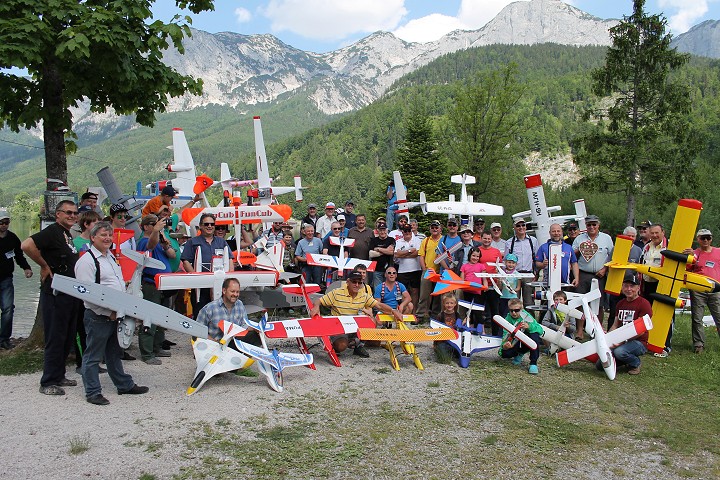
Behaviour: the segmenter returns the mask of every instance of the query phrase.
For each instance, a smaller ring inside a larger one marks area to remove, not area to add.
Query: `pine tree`
[[[635,0],[632,14],[610,30],[613,45],[607,49],[605,66],[593,71],[593,93],[601,98],[594,107],[586,112],[585,118],[594,124],[590,132],[572,141],[577,161],[584,176],[583,183],[590,188],[605,192],[623,192],[627,198],[626,225],[634,225],[635,210],[638,194],[649,194],[665,201],[673,196],[700,149],[700,137],[687,121],[692,108],[688,85],[672,81],[670,77],[671,73],[686,64],[689,57],[670,47],[672,36],[666,33],[667,20],[659,15],[649,15],[644,10],[644,0]]]

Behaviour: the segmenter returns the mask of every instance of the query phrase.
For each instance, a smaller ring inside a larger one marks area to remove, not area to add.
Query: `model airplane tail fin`
[[[461,184],[475,184],[476,182],[476,177],[464,174],[462,175],[452,175],[451,177],[451,181],[452,183]]]
[[[355,239],[350,238],[346,237],[339,237],[329,236],[328,239],[330,244],[335,246],[352,247],[355,243]]]
[[[631,237],[621,235],[617,235],[611,262],[606,263],[609,268],[605,289],[606,292],[616,295],[620,295],[625,272],[625,268],[617,266],[627,263],[630,252],[633,242]]]
[[[303,191],[302,193],[303,188],[301,182],[301,178],[299,175],[295,175],[297,176],[294,176],[294,180],[295,196],[296,202],[301,202],[303,199]]]
[[[479,304],[472,302],[474,301],[459,300],[458,299],[458,304],[463,307],[469,310],[474,311],[484,311],[486,306]]]
[[[289,205],[283,204],[278,204],[274,205],[269,205],[269,207],[283,217],[286,222],[292,215],[292,209]]]
[[[276,242],[273,246],[264,250],[257,257],[255,264],[256,268],[267,270],[274,270],[280,272],[284,272],[284,269],[282,265],[282,260],[285,247],[284,242]]]
[[[424,192],[420,192],[418,205],[420,206],[423,213],[425,216],[427,213],[427,202],[426,197]]]
[[[236,180],[231,176],[228,164],[223,162],[221,165],[220,182],[223,186],[224,187],[224,183],[229,181]]]
[[[439,274],[430,269],[424,274],[424,279],[426,279],[432,282],[436,282],[440,280],[441,278]]]
[[[214,181],[210,177],[205,174],[196,177],[196,181],[193,188],[193,194],[200,194],[213,185]]]
[[[256,163],[258,175],[258,186],[260,189],[265,188],[271,188],[271,181],[269,176],[267,159],[266,154],[261,123],[260,116],[253,117],[254,125],[254,130],[256,153]]]

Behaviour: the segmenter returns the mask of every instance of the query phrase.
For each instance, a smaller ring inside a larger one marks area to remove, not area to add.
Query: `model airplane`
[[[477,279],[488,279],[493,289],[498,295],[502,295],[503,288],[507,288],[513,295],[517,293],[508,282],[508,278],[535,278],[534,273],[523,273],[517,272],[507,273],[504,268],[504,264],[497,262],[489,262],[486,264],[497,268],[497,273],[491,273],[483,272],[474,274]]]
[[[391,364],[395,370],[400,370],[399,360],[395,351],[393,342],[399,342],[402,353],[412,356],[415,366],[420,370],[424,369],[413,342],[428,341],[457,340],[458,336],[457,332],[451,329],[443,329],[435,328],[425,329],[421,328],[415,329],[410,329],[405,322],[413,322],[417,321],[415,315],[403,315],[403,319],[397,322],[398,329],[382,328],[362,328],[358,329],[358,336],[361,340],[380,341],[385,341],[385,348],[389,351]],[[376,318],[378,322],[391,323],[396,320],[393,316],[384,314],[378,314]]]
[[[490,349],[499,348],[502,342],[502,337],[490,336],[482,334],[482,329],[478,329],[463,325],[460,321],[454,326],[458,334],[458,338],[454,340],[447,340],[447,343],[459,354],[459,365],[463,368],[468,368],[470,364],[471,356],[476,353]],[[452,330],[452,328],[432,318],[430,324],[431,328],[442,328]]]
[[[375,323],[371,317],[363,315],[324,316],[317,315],[311,318],[305,318],[268,322],[266,332],[267,338],[295,338],[302,353],[310,353],[304,339],[308,337],[317,337],[321,339],[324,348],[334,366],[340,367],[341,364],[330,339],[331,336],[357,333],[359,328],[374,328]],[[319,285],[302,283],[298,285],[288,285],[282,286],[283,291],[290,294],[301,295],[305,298],[307,308],[311,309],[313,305],[309,295],[320,290]],[[315,368],[314,363],[311,368]]]
[[[339,255],[335,256],[320,254],[312,254],[308,253],[306,256],[308,264],[313,265],[337,269],[338,271],[338,276],[343,276],[344,269],[352,269],[358,265],[364,265],[368,271],[374,271],[376,266],[376,261],[364,260],[345,256],[345,247],[351,247],[355,244],[355,239],[344,237],[329,236],[328,239],[330,244],[336,246],[340,247]]]
[[[136,263],[136,268],[126,288],[126,293],[142,298],[141,282],[142,278],[142,272],[145,267],[160,269],[165,269],[165,264],[159,260],[150,257],[148,251],[144,254],[133,250],[127,250],[125,253],[126,257]],[[117,334],[119,344],[121,348],[126,349],[130,347],[134,333],[137,320],[133,317],[125,316],[119,319]]]
[[[568,315],[579,316],[576,307],[581,305],[585,322],[585,331],[591,336],[592,340],[561,351],[556,354],[558,365],[563,366],[580,359],[586,358],[595,354],[597,355],[608,378],[612,381],[616,375],[616,362],[611,350],[615,346],[640,335],[653,328],[652,322],[648,316],[636,320],[608,333],[605,333],[599,320],[590,307],[590,302],[600,298],[601,294],[600,289],[593,289],[566,304],[558,304],[558,310]]]
[[[541,245],[550,239],[549,229],[551,224],[556,223],[561,225],[569,221],[577,221],[581,232],[586,232],[585,221],[587,214],[584,199],[574,200],[575,214],[571,215],[557,216],[553,217],[549,214],[562,210],[560,206],[547,207],[544,192],[540,174],[532,174],[524,177],[530,210],[517,213],[512,216],[514,223],[516,219],[529,217],[533,232]]]
[[[479,294],[488,289],[488,287],[478,282],[463,280],[451,270],[444,270],[442,274],[439,274],[431,270],[429,270],[425,273],[424,278],[435,283],[435,287],[431,295],[436,296],[459,289],[466,292]]]
[[[453,268],[454,266],[453,256],[455,252],[462,248],[463,246],[462,242],[458,242],[449,248],[446,248],[444,244],[439,244],[438,248],[442,249],[444,251],[439,255],[437,255],[433,262],[436,265],[440,265],[444,260],[449,260],[448,264],[449,268]]]
[[[514,325],[499,315],[494,315],[493,320],[510,334],[504,339],[511,342],[520,341],[532,350],[538,349],[536,342],[529,337],[520,329],[518,325]]]
[[[82,282],[76,279],[60,275],[53,275],[52,288],[61,292],[95,305],[117,312],[117,318],[128,316],[142,320],[146,327],[156,325],[185,334],[206,338],[208,334],[207,326],[203,325],[161,305],[145,300],[133,295],[91,282]]]
[[[451,176],[451,182],[456,183],[461,185],[461,196],[459,201],[426,202],[425,192],[421,192],[419,202],[415,202],[421,209],[424,214],[431,213],[450,214],[458,216],[500,216],[504,214],[504,210],[502,206],[485,203],[474,202],[467,194],[466,185],[475,183],[475,177],[465,174]]]
[[[198,228],[202,214],[213,214],[217,223],[237,226],[237,225],[254,223],[283,222],[287,221],[292,215],[292,210],[290,206],[284,204],[272,205],[255,205],[237,204],[232,206],[224,207],[188,208],[182,211],[182,220],[188,225]]]
[[[628,255],[633,241],[628,237],[618,234],[611,262],[607,263],[609,270],[605,290],[616,295],[620,293],[626,269],[635,270],[658,280],[657,292],[651,295],[653,312],[652,320],[654,327],[649,333],[648,350],[658,354],[663,351],[675,308],[681,305],[682,301],[679,297],[680,289],[684,288],[700,292],[720,292],[720,284],[708,277],[687,270],[687,265],[694,261],[694,256],[682,253],[686,248],[691,248],[703,203],[692,199],[681,199],[678,204],[667,249],[662,251],[663,261],[661,267],[627,263]]]

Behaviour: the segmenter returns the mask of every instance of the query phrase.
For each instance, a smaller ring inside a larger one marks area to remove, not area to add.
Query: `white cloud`
[[[396,37],[409,42],[416,42],[423,43],[433,41],[438,39],[450,32],[460,29],[466,30],[470,28],[455,17],[448,16],[440,14],[432,14],[427,16],[412,20],[392,32]]]
[[[668,18],[668,23],[674,34],[678,34],[683,33],[690,29],[696,22],[700,18],[708,12],[708,4],[707,0],[659,0],[659,7],[664,10],[667,9],[676,11],[673,15],[666,11]]]
[[[396,28],[407,12],[404,6],[404,0],[271,0],[263,12],[271,21],[271,27],[273,31],[289,31],[310,38],[324,40],[339,40],[356,33],[368,33],[380,30],[390,31]]]
[[[239,7],[235,9],[234,13],[236,17],[237,23],[241,24],[249,22],[252,18],[252,15],[249,10],[246,9],[241,7]]]
[[[462,0],[458,13],[455,17],[439,14],[433,14],[410,21],[400,27],[393,32],[397,37],[409,42],[427,42],[439,39],[444,35],[458,29],[467,30],[476,30],[481,28],[492,19],[507,5],[518,0]]]

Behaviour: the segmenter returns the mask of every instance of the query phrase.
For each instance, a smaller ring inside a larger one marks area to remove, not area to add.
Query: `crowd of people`
[[[169,185],[144,206],[139,222],[140,232],[115,245],[115,231],[126,228],[129,212],[123,204],[113,204],[104,218],[92,192],[83,193],[79,204],[62,200],[55,209],[55,223],[22,241],[9,230],[10,215],[0,211],[0,276],[2,319],[0,326],[0,349],[10,349],[14,307],[12,278],[15,262],[29,278],[33,274],[25,254],[40,267],[40,301],[45,333],[45,354],[39,392],[49,395],[64,395],[64,388],[78,384],[66,376],[65,362],[74,348],[88,403],[103,405],[109,403],[100,390],[99,374],[107,372],[120,394],[141,394],[148,391],[123,371],[122,361],[136,360],[115,341],[118,320],[113,312],[52,290],[50,285],[53,274],[62,274],[124,290],[126,286],[114,252],[124,249],[147,251],[165,267],[144,269],[142,280],[143,298],[189,315],[208,326],[211,338],[218,337],[217,321],[232,318],[242,325],[247,317],[241,301],[237,281],[229,280],[223,285],[221,298],[213,301],[210,289],[202,289],[199,296],[157,290],[154,279],[157,273],[207,271],[223,268],[221,252],[245,249],[257,251],[257,239],[264,237],[264,248],[284,243],[283,268],[303,275],[306,282],[320,284],[324,294],[311,313],[323,306],[335,314],[381,311],[399,318],[404,314],[414,314],[421,324],[434,317],[455,328],[461,318],[456,295],[433,296],[434,285],[425,274],[450,270],[465,280],[476,280],[475,273],[496,273],[500,264],[507,275],[499,292],[492,288],[465,297],[485,307],[484,312],[471,312],[469,326],[487,334],[499,335],[503,332],[491,318],[498,314],[527,331],[531,337],[540,333],[542,323],[582,342],[584,336],[583,319],[576,322],[555,307],[568,299],[562,291],[552,292],[552,301],[540,322],[526,308],[535,304],[535,287],[526,278],[547,278],[550,244],[560,244],[562,250],[561,279],[569,290],[586,294],[596,278],[602,292],[613,250],[613,238],[600,230],[600,220],[595,214],[585,217],[586,232],[579,232],[577,223],[551,225],[549,241],[543,244],[527,233],[527,223],[521,219],[514,220],[512,233],[505,237],[501,223],[493,222],[488,230],[482,217],[467,223],[452,217],[444,222],[432,221],[426,234],[418,230],[418,221],[391,211],[369,223],[366,214],[355,213],[352,200],[339,209],[328,201],[321,216],[316,204],[309,204],[295,239],[291,223],[275,222],[266,229],[237,229],[239,237],[228,235],[228,225],[220,225],[212,214],[201,214],[198,233],[192,232],[180,222],[180,212],[200,200],[197,196],[178,208],[170,205],[177,192]],[[651,311],[649,301],[658,284],[652,277],[630,274],[623,283],[623,298],[603,294],[598,317],[602,323],[606,311],[608,329],[614,329]],[[627,261],[659,266],[667,241],[663,225],[644,222],[621,232],[635,240]],[[339,255],[339,247],[328,239],[333,236],[354,239],[353,245],[345,250],[346,256],[375,263],[371,273],[363,266],[345,274],[338,288],[325,289],[340,278],[338,272],[308,263],[308,254]],[[696,353],[704,351],[705,337],[702,321],[706,304],[720,327],[720,293],[691,293],[693,346]],[[175,344],[165,339],[162,327],[140,328],[138,344],[142,362],[159,366]],[[720,249],[712,247],[712,232],[701,228],[697,233],[698,249],[685,251],[696,256],[695,270],[720,282]],[[646,352],[645,339],[640,338],[615,350],[617,360],[629,366],[629,373],[640,373],[639,356]],[[508,341],[503,343],[499,354],[519,365],[527,351],[519,344]],[[370,355],[358,339],[343,339],[361,358]],[[538,373],[537,352],[530,352],[530,373]],[[436,264],[437,258],[454,247],[454,253]],[[672,327],[663,354],[671,352]],[[245,268],[230,261],[229,269]]]

